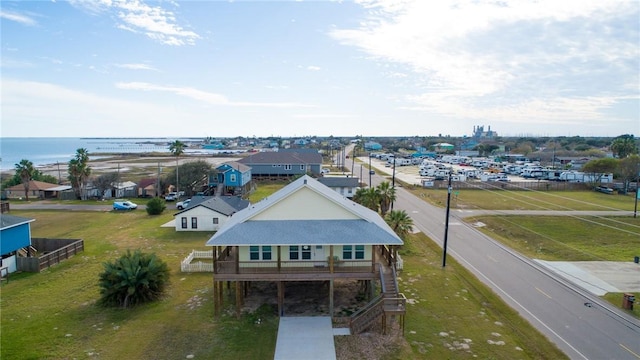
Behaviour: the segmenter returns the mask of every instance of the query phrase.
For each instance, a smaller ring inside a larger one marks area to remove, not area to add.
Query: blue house
[[[5,214],[0,215],[0,248],[1,256],[0,265],[2,268],[2,274],[14,272],[17,270],[16,259],[17,253],[19,249],[28,248],[31,244],[31,234],[30,223],[36,220]]]
[[[234,193],[244,190],[252,180],[252,174],[251,167],[238,162],[227,162],[216,167],[217,174],[211,174],[209,181],[209,187],[223,186],[226,193]]]

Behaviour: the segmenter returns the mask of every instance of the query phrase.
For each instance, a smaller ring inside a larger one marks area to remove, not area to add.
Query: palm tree
[[[158,299],[163,295],[169,279],[169,270],[167,264],[154,254],[143,253],[139,250],[132,252],[127,249],[127,253],[112,263],[104,263],[104,272],[99,275],[99,284],[101,296],[100,303],[107,306],[121,306],[125,308]]]
[[[630,134],[622,135],[614,139],[611,145],[611,149],[614,154],[616,154],[618,158],[624,158],[630,155],[637,154],[638,152],[638,147],[635,140],[634,136]]]
[[[378,212],[379,207],[380,203],[380,196],[378,188],[359,188],[354,195],[353,200],[358,203],[374,211]]]
[[[33,178],[33,176],[36,171],[31,161],[23,159],[17,164],[15,164],[16,173],[19,175],[21,180],[24,187],[26,201],[30,200],[29,199],[29,194],[30,182]]]
[[[408,235],[411,230],[413,226],[413,221],[411,217],[403,210],[391,210],[385,217],[386,222],[394,231],[400,238],[404,239]]]
[[[396,200],[396,194],[395,190],[388,181],[384,181],[376,187],[378,191],[380,199],[380,209],[382,216],[386,215],[390,208],[391,203]]]
[[[76,197],[82,199],[86,196],[85,189],[87,181],[91,173],[91,167],[88,165],[89,157],[88,149],[82,148],[77,149],[75,157],[70,161],[68,167],[69,179],[76,193]]]
[[[169,144],[169,150],[176,158],[176,192],[179,198],[179,181],[178,162],[179,156],[183,154],[186,147],[186,144],[179,140],[175,140],[175,141]]]

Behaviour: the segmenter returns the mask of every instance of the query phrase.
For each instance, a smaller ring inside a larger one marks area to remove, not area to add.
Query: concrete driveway
[[[331,318],[329,317],[281,317],[280,319],[274,360],[336,360],[336,355],[334,340],[334,335]]]

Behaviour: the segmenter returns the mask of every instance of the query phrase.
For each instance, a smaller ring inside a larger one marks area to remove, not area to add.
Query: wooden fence
[[[33,272],[38,272],[51,266],[55,265],[68,258],[80,252],[84,251],[84,244],[82,239],[59,239],[31,238],[31,246],[37,250],[39,256],[33,257],[16,257],[18,271]]]
[[[467,181],[465,182],[452,182],[452,188],[455,189],[501,190],[517,190],[556,191],[561,191],[582,190],[589,189],[589,185],[585,183],[562,182],[554,181],[517,181],[501,182],[497,181],[493,182],[475,181]],[[433,186],[424,186],[425,189],[447,189],[448,183],[446,180],[439,180],[435,181],[432,181]]]
[[[213,273],[212,251],[201,251],[193,250],[181,263],[181,272],[208,272]],[[196,259],[208,259],[208,262],[194,261]]]

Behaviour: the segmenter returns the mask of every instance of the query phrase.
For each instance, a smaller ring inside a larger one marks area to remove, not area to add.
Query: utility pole
[[[446,212],[445,225],[445,230],[443,248],[443,252],[442,267],[444,268],[446,265],[446,254],[447,250],[448,232],[449,223],[450,205],[450,201],[452,189],[451,183],[452,181],[452,174],[453,173],[449,172],[447,193],[448,191],[447,200]]]
[[[395,190],[395,181],[396,163],[396,158],[394,155],[393,162],[393,167],[392,184],[392,189]],[[393,200],[391,203],[390,210],[393,210],[394,204]]]
[[[371,170],[372,172],[371,165],[371,153],[369,153],[369,188],[371,188],[372,181],[372,177]]]
[[[160,173],[161,171],[160,162],[158,162],[157,180],[156,185],[156,189],[155,193],[156,197],[159,197],[160,195]]]
[[[639,185],[640,179],[640,171],[636,180],[636,193],[634,207],[634,218],[636,218],[637,214],[638,200],[640,197],[640,189],[638,185]]]

